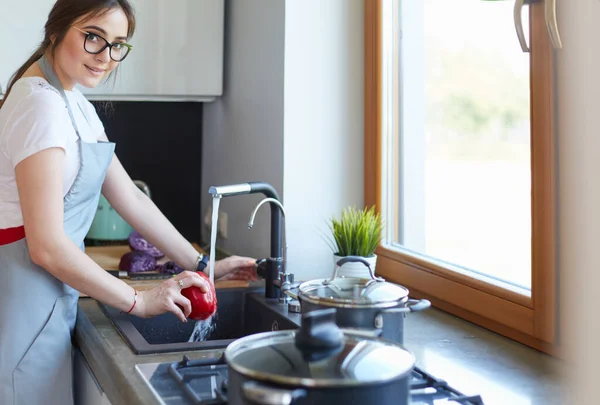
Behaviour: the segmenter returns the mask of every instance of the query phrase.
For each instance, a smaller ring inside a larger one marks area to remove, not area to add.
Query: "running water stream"
[[[206,341],[210,335],[216,328],[216,324],[217,312],[205,320],[200,320],[196,321],[193,332],[187,342],[195,342]]]
[[[213,198],[212,216],[211,229],[210,252],[209,259],[209,274],[210,282],[214,284],[214,272],[216,240],[217,236],[218,226],[218,214],[221,197],[219,196]]]
[[[216,242],[218,227],[218,213],[221,197],[213,197],[212,219],[211,226],[210,255],[209,253],[209,280],[214,286],[214,270],[216,250]],[[217,311],[214,315],[203,321],[196,321],[193,332],[189,339],[189,342],[194,342],[205,341],[216,328],[215,320],[217,317]]]

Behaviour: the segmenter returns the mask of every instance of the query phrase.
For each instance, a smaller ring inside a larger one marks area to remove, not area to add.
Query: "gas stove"
[[[191,360],[184,354],[181,361],[172,363],[149,363],[136,365],[136,369],[144,379],[157,398],[165,405],[227,405],[227,365],[223,356],[218,358]],[[412,376],[410,392],[410,405],[457,405],[484,405],[480,396],[465,396],[450,386],[443,380],[436,378],[415,366],[412,371]]]

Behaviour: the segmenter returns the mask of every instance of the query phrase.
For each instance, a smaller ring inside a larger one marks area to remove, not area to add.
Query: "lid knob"
[[[329,308],[311,311],[303,314],[302,319],[301,326],[295,336],[295,346],[299,349],[306,355],[317,352],[330,352],[343,346],[344,340],[342,331],[335,322],[336,308]]]

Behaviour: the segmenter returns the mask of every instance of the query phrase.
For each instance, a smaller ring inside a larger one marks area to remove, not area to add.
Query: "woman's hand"
[[[132,311],[132,314],[143,318],[147,318],[162,314],[166,312],[171,312],[177,316],[182,322],[186,322],[192,310],[190,301],[181,294],[181,290],[193,286],[199,287],[203,293],[207,292],[209,288],[209,282],[195,272],[188,271],[184,271],[169,279],[160,283],[150,290],[139,292],[136,305]]]
[[[256,259],[238,256],[231,256],[215,262],[215,272],[214,276],[215,280],[233,280],[256,281],[257,277],[255,266]],[[208,275],[209,270],[206,268],[204,273]]]

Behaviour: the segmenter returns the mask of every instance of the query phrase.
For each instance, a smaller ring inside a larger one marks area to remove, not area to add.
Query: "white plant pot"
[[[361,262],[348,262],[350,263],[345,263],[339,268],[337,277],[342,277],[365,278],[370,279],[369,269]],[[375,274],[375,270],[377,258],[377,254],[373,254],[373,256],[369,257],[361,257],[368,262],[374,274]],[[334,270],[338,261],[345,256],[340,256],[333,254],[334,262]]]

